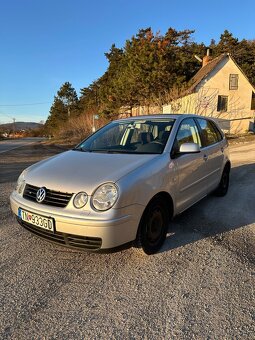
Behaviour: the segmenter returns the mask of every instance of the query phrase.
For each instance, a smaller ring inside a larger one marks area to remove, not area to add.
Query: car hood
[[[53,190],[72,193],[76,193],[80,191],[85,191],[89,196],[101,184],[109,181],[116,182],[122,177],[139,167],[159,156],[160,155],[122,154],[111,154],[101,153],[83,152],[70,150],[31,166],[26,173],[25,177],[26,183],[40,187],[44,187]]]

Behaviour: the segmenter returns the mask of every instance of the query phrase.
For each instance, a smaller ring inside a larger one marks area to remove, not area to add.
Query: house
[[[221,55],[213,59],[208,52],[202,61],[202,68],[195,74],[190,83],[191,85],[181,98],[175,100],[168,105],[163,105],[163,113],[192,113],[216,118],[225,132],[232,133],[243,133],[254,129],[255,107],[255,89],[239,66],[237,64],[231,55],[226,53]]]

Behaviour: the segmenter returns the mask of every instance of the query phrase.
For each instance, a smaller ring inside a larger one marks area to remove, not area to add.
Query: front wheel
[[[229,167],[225,166],[224,170],[223,171],[221,179],[218,187],[215,192],[216,196],[221,197],[225,196],[227,194],[229,185],[229,175],[230,171]]]
[[[151,201],[145,210],[139,225],[136,241],[136,245],[142,248],[145,253],[149,255],[156,253],[160,249],[166,238],[168,227],[170,220],[170,215],[166,204],[162,198],[155,198],[152,202]]]

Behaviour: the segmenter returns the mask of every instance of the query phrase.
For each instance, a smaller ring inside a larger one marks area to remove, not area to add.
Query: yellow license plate
[[[20,208],[18,210],[18,217],[25,222],[49,231],[54,232],[54,222],[53,218],[51,218],[40,215],[30,212],[24,210]]]

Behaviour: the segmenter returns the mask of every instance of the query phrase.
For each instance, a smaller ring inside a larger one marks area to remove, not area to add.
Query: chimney
[[[210,57],[210,50],[211,49],[207,48],[206,56],[203,57],[202,63],[202,67],[206,66],[209,62],[213,59],[211,55]]]

